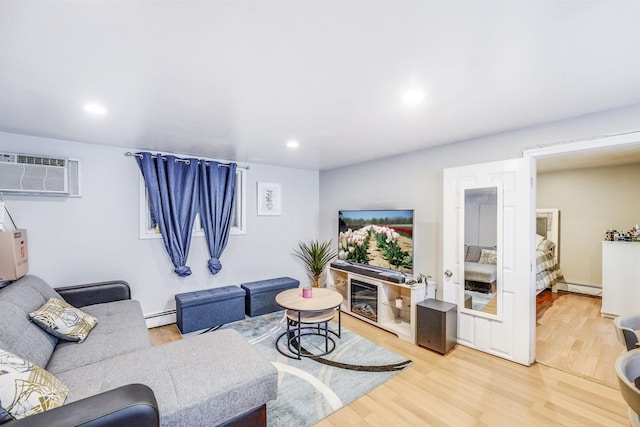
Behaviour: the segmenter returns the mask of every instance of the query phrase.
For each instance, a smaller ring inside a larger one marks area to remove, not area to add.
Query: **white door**
[[[526,158],[444,169],[444,184],[443,203],[444,207],[443,228],[443,300],[458,304],[458,343],[525,365],[533,364],[535,353],[535,288],[531,271],[533,247],[532,237],[534,221],[531,213],[534,199],[531,159]],[[499,222],[497,234],[498,259],[497,268],[498,284],[496,292],[498,306],[496,312],[491,315],[465,308],[464,283],[460,283],[464,276],[464,245],[462,217],[463,196],[465,189],[496,186],[501,194],[501,206],[497,206]]]

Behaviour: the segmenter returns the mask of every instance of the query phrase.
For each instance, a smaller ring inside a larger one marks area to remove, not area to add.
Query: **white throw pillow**
[[[31,363],[4,350],[0,349],[0,402],[3,409],[15,419],[20,419],[35,414],[64,405],[68,392],[67,387],[45,370]]]
[[[497,250],[482,249],[481,255],[479,261],[479,263],[488,264],[497,264]]]
[[[54,298],[50,298],[45,304],[35,311],[29,314],[32,321],[49,333],[63,340],[81,342],[85,340],[91,330],[97,323],[96,318],[78,309],[59,299]]]

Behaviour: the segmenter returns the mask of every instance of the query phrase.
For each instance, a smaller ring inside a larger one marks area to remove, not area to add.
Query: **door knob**
[[[453,274],[451,270],[446,270],[444,273],[444,274],[447,278],[451,278]]]

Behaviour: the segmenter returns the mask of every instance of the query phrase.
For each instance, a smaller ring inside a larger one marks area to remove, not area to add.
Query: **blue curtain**
[[[198,159],[179,159],[174,156],[153,155],[147,152],[136,154],[136,159],[140,168],[145,181],[150,201],[150,210],[159,227],[167,251],[175,267],[175,273],[182,277],[190,275],[192,270],[186,265],[194,221],[198,210],[198,189],[199,185],[198,174]]]
[[[212,274],[216,274],[223,268],[219,259],[227,244],[231,225],[236,183],[236,164],[223,164],[211,161],[205,162],[201,160],[200,169],[200,216],[211,258],[208,262],[208,268]]]

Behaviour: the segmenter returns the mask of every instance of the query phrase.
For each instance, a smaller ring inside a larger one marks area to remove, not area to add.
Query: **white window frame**
[[[246,168],[236,167],[236,191],[234,207],[235,214],[232,220],[232,226],[230,231],[230,235],[237,235],[246,234]],[[151,215],[149,207],[149,200],[145,182],[141,173],[139,180],[139,227],[140,239],[158,239],[162,238],[161,234],[155,228],[151,226]],[[192,237],[204,237],[204,231],[201,224],[199,213],[194,222]]]

